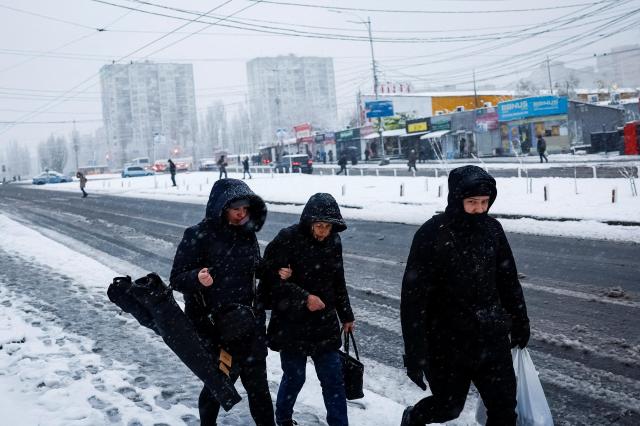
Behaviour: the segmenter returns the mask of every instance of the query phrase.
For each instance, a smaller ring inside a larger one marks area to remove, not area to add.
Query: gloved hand
[[[426,385],[424,379],[424,370],[421,368],[407,368],[407,375],[410,379],[413,382],[424,391],[425,391],[427,386]]]
[[[530,329],[529,322],[516,322],[514,321],[512,325],[511,332],[511,347],[513,348],[517,346],[522,349],[526,347],[530,337]]]
[[[424,367],[425,361],[424,359],[415,359],[415,357],[410,357],[404,354],[403,359],[407,371],[407,375],[410,379],[414,383],[423,390],[426,390],[426,385],[424,379],[425,375],[426,376]]]

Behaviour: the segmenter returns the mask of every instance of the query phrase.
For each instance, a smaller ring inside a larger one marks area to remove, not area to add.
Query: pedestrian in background
[[[540,163],[543,163],[543,158],[548,164],[548,159],[546,155],[545,154],[547,147],[546,142],[542,136],[542,134],[538,135],[537,144],[537,150],[539,154],[540,159]]]
[[[463,136],[459,141],[459,158],[464,158],[465,156],[466,139]]]
[[[79,171],[77,171],[76,176],[79,180],[80,187],[82,194],[82,198],[84,198],[88,196],[87,191],[86,193],[85,188],[87,183],[87,179],[83,173]]]
[[[333,163],[334,157],[332,149],[331,151],[330,149],[328,155],[329,159],[329,163]]]
[[[409,154],[408,157],[408,164],[407,162],[408,167],[408,171],[411,173],[412,169],[417,173],[416,163],[417,159],[417,155],[415,149],[412,149]]]
[[[340,170],[336,173],[338,175],[342,173],[344,171],[346,175],[346,166],[348,161],[345,153],[342,153],[338,161],[338,165],[340,166]]]
[[[219,168],[219,179],[222,179],[222,175],[224,174],[224,178],[227,179],[227,170],[226,172],[227,163],[225,160],[225,156],[223,155],[222,154],[217,162],[217,164]]]
[[[271,350],[279,351],[283,375],[277,395],[276,410],[277,425],[288,426],[296,424],[292,419],[294,404],[304,384],[307,358],[311,357],[322,388],[322,393],[327,413],[326,419],[329,426],[348,426],[347,409],[341,362],[338,351],[341,345],[340,326],[347,332],[354,329],[354,319],[345,282],[340,233],[346,229],[338,204],[330,194],[318,193],[310,198],[304,207],[299,223],[281,230],[265,250],[262,279],[267,281],[272,300],[272,313],[268,328],[268,343]]]
[[[516,382],[510,348],[517,346],[523,348],[527,345],[530,334],[529,321],[524,298],[511,249],[500,223],[487,214],[497,195],[495,179],[478,166],[464,166],[451,171],[448,180],[449,187],[448,204],[444,213],[431,217],[415,234],[406,265],[402,286],[400,312],[405,351],[404,361],[408,377],[422,389],[426,391],[425,376],[432,394],[404,411],[401,426],[420,426],[430,423],[443,423],[458,417],[464,407],[471,383],[475,385],[487,410],[487,425],[516,426]]]
[[[199,333],[214,350],[224,343],[220,328],[225,326],[223,321],[211,322],[209,318],[217,318],[216,314],[237,305],[252,309],[255,330],[246,341],[241,340],[237,351],[231,351],[232,361],[229,376],[234,382],[239,376],[247,393],[251,415],[257,426],[275,426],[273,406],[267,380],[266,363],[267,352],[264,310],[256,303],[255,278],[260,276],[260,251],[256,235],[266,220],[267,211],[264,201],[243,182],[236,179],[219,180],[213,185],[206,208],[205,218],[199,223],[186,229],[176,252],[170,276],[171,288],[184,294],[185,312]],[[201,426],[215,426],[220,406],[208,388],[204,385],[198,403]]]
[[[177,186],[175,178],[176,172],[176,166],[174,162],[170,159],[168,159],[169,170],[171,178],[172,184],[173,187]]]
[[[249,168],[249,158],[246,156],[242,162],[243,168],[243,180],[245,179],[245,175],[248,174],[250,180],[252,177]]]

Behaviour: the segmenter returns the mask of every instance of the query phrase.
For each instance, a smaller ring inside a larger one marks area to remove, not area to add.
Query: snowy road
[[[640,332],[637,322],[640,306],[640,258],[637,245],[598,241],[511,234],[510,238],[520,270],[526,275],[523,282],[533,327],[532,356],[537,365],[557,424],[640,424]],[[116,271],[134,275],[153,270],[167,277],[175,248],[185,227],[199,221],[204,207],[195,205],[99,196],[81,200],[75,194],[37,191],[16,186],[4,189],[0,201],[0,212],[39,230],[50,237],[109,266]],[[69,284],[69,279],[52,268],[39,265],[37,259],[27,259],[7,251],[0,253],[0,282],[8,292],[28,299],[29,305],[68,331],[95,340],[93,351],[108,359],[135,365],[139,372],[120,392],[132,401],[138,401],[136,377],[162,389],[155,403],[172,407],[182,401],[192,407],[197,398],[197,383],[182,384],[189,373],[175,362],[169,371],[157,367],[166,363],[167,351],[144,331],[118,327],[125,319],[114,320],[117,309],[105,302],[104,294],[88,292]],[[394,370],[401,366],[402,341],[399,331],[399,288],[403,267],[415,226],[349,221],[350,229],[344,234],[345,268],[359,329],[359,344],[364,357]],[[268,242],[279,229],[297,220],[293,215],[272,213],[258,238]],[[188,415],[183,420],[189,424],[196,420]],[[101,409],[108,410],[107,404],[97,404]]]

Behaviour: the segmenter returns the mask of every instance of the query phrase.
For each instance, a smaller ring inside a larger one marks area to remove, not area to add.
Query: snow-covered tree
[[[66,139],[62,136],[55,136],[52,134],[47,140],[39,144],[38,149],[39,162],[42,169],[48,169],[63,172],[64,168],[66,165],[68,157],[68,148]]]

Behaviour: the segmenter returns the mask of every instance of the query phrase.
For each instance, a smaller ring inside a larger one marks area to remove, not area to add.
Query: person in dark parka
[[[402,285],[401,304],[401,322],[405,348],[405,365],[409,378],[425,391],[424,375],[433,394],[405,410],[401,426],[410,426],[444,422],[457,418],[464,406],[471,382],[475,384],[487,409],[487,425],[516,425],[516,382],[509,347],[526,347],[530,332],[526,307],[513,256],[505,234],[499,222],[486,214],[497,196],[495,180],[480,167],[465,166],[450,171],[448,204],[444,212],[428,220],[415,234],[408,259]]]
[[[268,328],[268,342],[270,348],[280,353],[283,376],[277,396],[276,409],[276,419],[279,425],[292,425],[293,406],[305,380],[306,357],[312,357],[321,385],[329,426],[348,425],[346,401],[341,364],[338,351],[341,345],[339,321],[347,332],[353,330],[354,318],[345,284],[340,234],[346,227],[337,203],[330,194],[318,193],[310,198],[303,210],[299,223],[281,230],[265,250],[264,266],[264,280],[268,280],[272,299],[272,313]]]
[[[172,186],[177,186],[175,179],[177,169],[175,163],[170,159],[168,159],[169,170],[172,183]]]
[[[216,182],[211,191],[204,220],[194,226],[187,228],[177,250],[170,277],[171,287],[184,294],[185,312],[201,335],[208,339],[214,349],[219,342],[220,336],[207,317],[231,304],[240,304],[254,307],[257,331],[252,339],[243,345],[248,350],[240,356],[233,354],[233,363],[238,367],[231,370],[231,378],[235,381],[239,375],[247,392],[251,414],[257,426],[274,426],[273,406],[267,382],[266,365],[267,354],[264,311],[255,304],[255,293],[254,276],[259,275],[260,253],[256,233],[264,224],[267,212],[265,204],[244,182],[236,179],[223,179]],[[215,425],[220,406],[205,386],[199,397],[199,410],[202,425]]]

